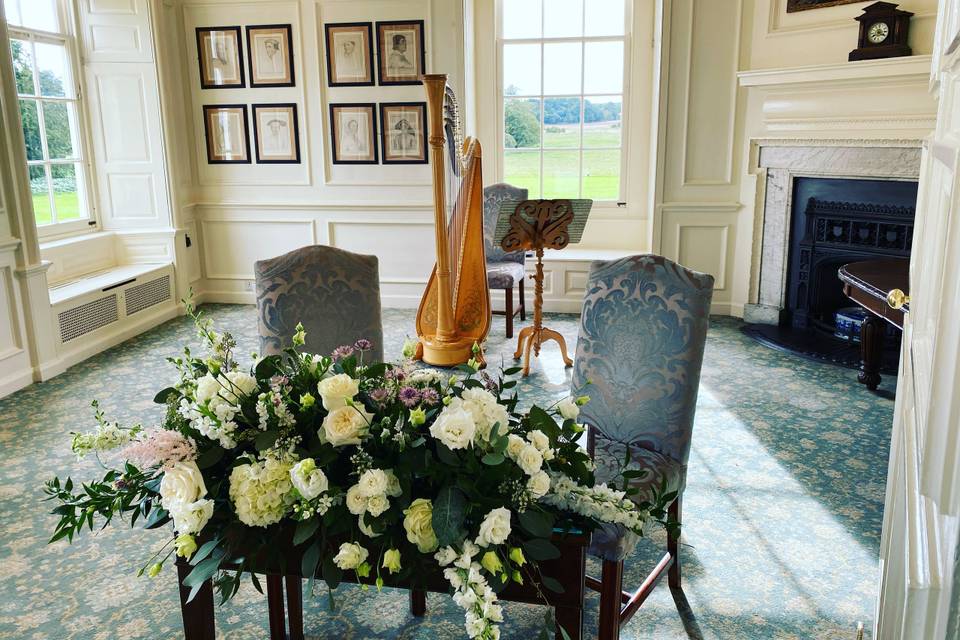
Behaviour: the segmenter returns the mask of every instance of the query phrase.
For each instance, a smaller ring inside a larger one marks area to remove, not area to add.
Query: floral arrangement
[[[496,594],[512,582],[559,590],[557,581],[539,571],[540,562],[560,556],[551,536],[570,530],[588,532],[603,523],[615,523],[641,534],[648,520],[664,521],[669,494],[656,494],[650,502],[635,502],[628,491],[595,484],[591,459],[577,441],[583,429],[576,419],[586,396],[518,414],[511,368],[496,379],[469,363],[453,375],[415,367],[409,343],[403,361],[396,364],[365,362],[371,344],[363,339],[326,357],[302,352],[306,338],[301,326],[285,353],[260,358],[247,370],[234,359],[235,341],[190,308],[209,353],[203,359],[186,351],[170,361],[179,371],[179,382],[155,396],[167,408],[161,426],[151,429],[109,423],[95,403],[97,428],[91,433],[73,435],[72,449],[79,457],[92,453],[120,460],[100,480],[76,487],[70,478],[49,480],[45,489],[60,520],[50,542],[72,537],[99,518],[105,528],[116,516],[155,529],[171,522],[175,535],[139,569],[154,577],[174,552],[194,567],[183,583],[195,593],[211,577],[224,602],[237,592],[245,571],[260,590],[252,559],[260,553],[276,553],[282,539],[302,550],[302,576],[320,576],[333,592],[347,571],[380,589],[386,576],[415,586],[419,576],[442,571],[465,614],[468,637],[497,640],[503,616]]]

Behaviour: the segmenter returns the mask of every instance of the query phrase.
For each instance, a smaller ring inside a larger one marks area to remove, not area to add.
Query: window
[[[610,201],[621,200],[621,185],[626,11],[625,0],[502,0],[500,45],[503,128],[503,177],[506,182],[528,188],[531,197],[556,198],[587,198]]]
[[[20,116],[25,140],[27,163],[36,224],[42,235],[60,234],[93,225],[85,179],[80,121],[80,111],[75,72],[73,41],[69,34],[66,8],[57,0],[3,0],[10,33],[11,50],[18,96]]]

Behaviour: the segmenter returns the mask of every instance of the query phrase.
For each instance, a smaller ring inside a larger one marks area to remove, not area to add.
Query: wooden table
[[[545,603],[536,587],[527,579],[523,585],[512,583],[497,597],[502,601],[513,601],[554,606],[557,626],[556,639],[562,639],[561,625],[571,640],[579,640],[583,637],[586,555],[590,542],[590,535],[555,535],[552,541],[561,553],[559,558],[539,563],[542,573],[556,579],[563,587],[563,593],[558,593],[542,588],[547,601]],[[266,566],[255,572],[266,575],[269,618],[270,640],[303,640],[301,558],[306,545],[295,547],[291,544],[283,553],[287,561],[285,573],[281,574],[278,567]],[[208,580],[191,602],[186,602],[191,588],[182,586],[182,581],[193,568],[181,558],[177,558],[181,608],[184,628],[184,640],[216,640],[212,582]],[[451,589],[438,566],[436,573],[420,577],[420,585],[427,591],[447,594]],[[418,617],[426,614],[425,590],[410,590],[411,614]],[[406,588],[410,585],[401,584],[384,574],[385,586]],[[356,582],[356,575],[344,571],[343,583]],[[376,576],[361,581],[373,585]],[[376,598],[376,592],[364,595]],[[284,599],[287,603],[287,616],[284,610]],[[508,618],[503,624],[511,624]]]
[[[897,309],[888,302],[888,295],[895,289],[909,295],[909,258],[892,258],[849,263],[839,268],[838,277],[842,281],[845,295],[869,312],[861,327],[861,368],[857,379],[871,390],[876,390],[881,380],[880,373],[883,347],[884,327],[881,318],[899,329],[903,329],[904,313],[909,310],[909,301]]]

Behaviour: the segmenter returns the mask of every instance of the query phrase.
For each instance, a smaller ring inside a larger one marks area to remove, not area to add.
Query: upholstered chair
[[[492,313],[506,316],[506,338],[513,338],[513,320],[516,313],[520,312],[521,320],[525,320],[525,301],[524,292],[525,270],[525,251],[504,252],[494,240],[495,232],[501,204],[507,200],[524,201],[528,196],[528,190],[503,183],[498,183],[484,188],[484,235],[488,288],[492,290],[505,290],[505,303],[503,312],[496,311]],[[519,296],[519,308],[515,311],[513,301],[513,290],[516,285]]]
[[[579,420],[588,426],[588,447],[594,457],[597,481],[623,487],[623,471],[640,468],[649,472],[628,482],[642,491],[633,497],[640,501],[666,484],[666,492],[678,492],[668,511],[679,523],[701,370],[708,326],[714,278],[685,268],[665,258],[653,255],[638,255],[617,260],[593,262],[589,275],[582,310],[572,384],[572,395],[589,395],[590,400],[582,409]],[[679,534],[668,535],[667,551],[640,588],[631,593],[622,590],[623,561],[637,543],[636,535],[617,526],[607,526],[595,532],[590,553],[602,559],[602,579],[588,578],[588,585],[601,592],[599,640],[619,639],[620,628],[631,618],[666,570],[670,587],[680,587]]]
[[[260,349],[262,355],[276,354],[289,345],[298,322],[303,324],[306,331],[305,351],[328,356],[338,346],[353,343],[362,337],[372,342],[372,350],[364,355],[367,361],[383,360],[383,337],[379,286],[378,261],[377,257],[356,254],[333,247],[318,245],[300,248],[279,257],[256,262],[255,271]]]

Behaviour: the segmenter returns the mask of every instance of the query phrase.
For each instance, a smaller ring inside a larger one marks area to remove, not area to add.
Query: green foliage
[[[536,101],[507,100],[504,107],[505,129],[505,147],[535,147],[539,145],[540,137],[539,115]]]
[[[466,498],[461,490],[453,486],[445,486],[440,492],[433,503],[432,523],[438,542],[441,547],[449,545],[459,540],[462,535],[464,522],[466,515]]]

